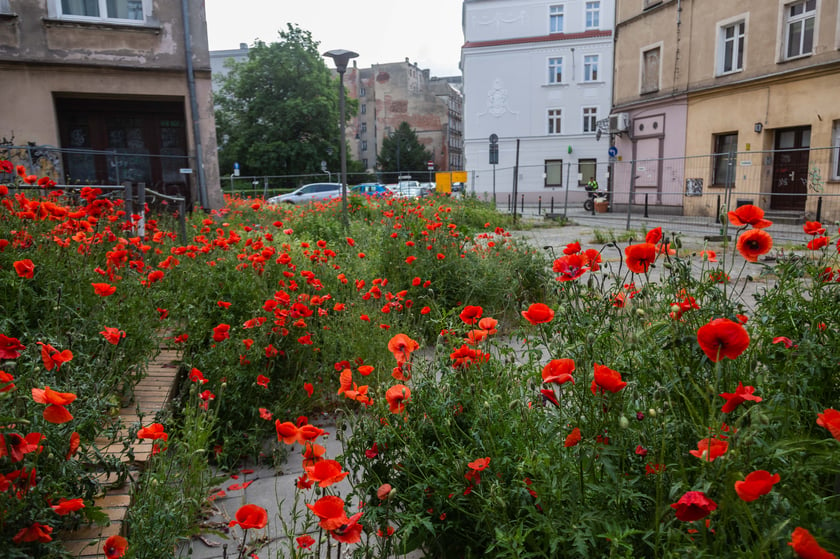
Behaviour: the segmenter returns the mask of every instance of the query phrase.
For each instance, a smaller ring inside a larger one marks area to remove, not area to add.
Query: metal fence
[[[640,228],[652,223],[677,225],[684,231],[707,232],[725,227],[720,215],[743,204],[752,204],[762,208],[777,225],[774,229],[783,237],[801,238],[803,222],[815,220],[828,224],[840,223],[840,169],[838,165],[838,148],[788,149],[787,150],[734,152],[692,157],[621,161],[598,164],[597,169],[601,189],[609,193],[609,214],[595,216],[594,211],[584,212],[583,203],[587,196],[574,162],[565,164],[563,179],[570,188],[547,186],[539,190],[531,189],[513,194],[514,168],[496,169],[496,203],[499,210],[528,216],[564,216],[576,219],[597,218],[603,223],[630,229]],[[543,166],[519,167],[519,182],[530,173],[543,172]],[[492,193],[486,192],[487,172],[483,170],[484,178],[479,195],[493,201]]]
[[[307,184],[319,182],[341,182],[340,172],[331,171],[318,173],[289,175],[264,175],[238,176],[231,174],[222,178],[222,189],[224,193],[266,198],[282,192],[287,192]],[[384,182],[383,173],[347,172],[347,179],[348,185],[352,185],[371,182]],[[434,182],[435,171],[422,170],[424,171],[403,171],[402,175],[422,183],[429,182]],[[392,176],[393,172],[385,175]]]

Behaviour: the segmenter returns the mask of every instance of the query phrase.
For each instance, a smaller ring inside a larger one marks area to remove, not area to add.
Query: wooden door
[[[808,171],[809,167],[810,127],[797,127],[799,128],[780,129],[775,131],[775,150],[773,166],[773,175],[772,194],[770,208],[774,210],[791,211],[804,211],[807,197]]]

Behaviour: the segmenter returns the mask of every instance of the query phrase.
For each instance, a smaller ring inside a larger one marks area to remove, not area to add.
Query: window
[[[0,14],[12,14],[11,9],[9,4],[9,0],[0,0]]]
[[[586,55],[584,58],[584,81],[589,82],[594,81],[598,81],[598,75],[599,55]]]
[[[832,163],[830,176],[831,180],[840,181],[840,120],[833,121],[832,142]]]
[[[58,12],[61,17],[107,20],[122,20],[126,22],[141,22],[145,21],[144,6],[150,0],[58,0]]]
[[[548,134],[552,135],[555,134],[561,134],[562,114],[562,109],[548,109]]]
[[[364,135],[367,131],[367,124],[366,122],[362,122],[361,124],[360,122],[360,128],[359,132]]]
[[[368,142],[365,140],[364,139],[361,143],[361,150],[363,151],[367,151],[368,147]]]
[[[718,74],[724,74],[743,70],[743,64],[745,40],[745,29],[746,25],[744,20],[733,24],[724,26],[720,28],[720,39],[718,65]]]
[[[643,7],[643,9],[647,9],[660,4],[664,1],[662,0],[644,0]]]
[[[642,52],[642,67],[641,94],[656,92],[659,90],[660,73],[660,57],[661,47],[658,46]]]
[[[361,104],[360,114],[365,114],[367,113],[366,104]]]
[[[544,187],[562,187],[563,185],[562,178],[563,160],[545,160],[545,172]]]
[[[579,186],[586,186],[590,180],[597,178],[597,159],[580,159],[578,162],[578,170],[580,177],[579,182]]]
[[[563,57],[559,57],[555,58],[548,58],[548,83],[553,84],[557,84],[562,83],[562,75]]]
[[[735,171],[734,167],[735,163],[735,154],[737,150],[737,133],[728,133],[724,134],[719,134],[714,136],[713,175],[713,185],[717,186],[732,187],[734,184]]]
[[[549,7],[550,33],[563,33],[564,24],[564,5],[553,5]]]
[[[597,124],[597,107],[584,107],[582,112],[583,118],[583,125],[582,129],[584,133],[592,133],[596,132]]]
[[[785,6],[785,27],[786,59],[812,54],[813,47],[816,12],[816,0],[803,0]]]
[[[600,0],[596,1],[587,1],[585,5],[585,25],[586,29],[597,29],[600,25]]]
[[[366,88],[364,87],[360,87],[359,90],[358,96],[361,97],[367,96],[366,95]]]
[[[363,167],[366,169],[368,169],[368,160],[367,158],[363,158],[362,161]]]

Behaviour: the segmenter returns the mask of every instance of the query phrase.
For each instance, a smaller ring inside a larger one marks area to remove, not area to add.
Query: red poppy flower
[[[109,343],[113,345],[117,345],[119,343],[120,339],[125,337],[126,335],[125,331],[116,328],[110,327],[105,326],[103,330],[99,332],[105,339]]]
[[[555,312],[548,306],[542,303],[534,303],[529,306],[529,308],[521,313],[524,318],[533,325],[550,322],[554,318]]]
[[[267,525],[268,517],[266,510],[254,504],[246,504],[238,509],[235,516],[235,520],[229,521],[229,526],[239,525],[243,530],[254,529],[262,529]]]
[[[772,343],[777,344],[782,343],[785,347],[787,349],[794,347],[793,341],[789,338],[782,336],[773,338]]]
[[[670,505],[676,511],[675,514],[678,519],[685,522],[690,522],[704,518],[717,508],[717,504],[706,496],[703,492],[695,491],[689,491],[684,494],[678,502]]]
[[[541,389],[540,391],[541,393],[547,401],[551,402],[555,406],[559,408],[560,404],[555,394],[553,389]]]
[[[94,288],[95,294],[102,297],[106,297],[111,295],[116,292],[116,287],[111,285],[107,283],[90,283]]]
[[[572,447],[577,445],[581,440],[581,433],[579,428],[575,427],[565,438],[564,447]]]
[[[392,490],[392,486],[388,483],[384,483],[378,488],[377,493],[377,497],[381,500],[386,500],[391,494]]]
[[[458,369],[464,369],[474,365],[478,365],[489,360],[489,354],[483,352],[470,347],[465,344],[450,353],[450,357],[453,361],[453,368]]]
[[[77,498],[71,499],[61,498],[57,504],[51,505],[51,508],[59,515],[66,515],[84,508],[85,504],[83,498]]]
[[[726,404],[722,407],[722,413],[729,413],[735,410],[739,405],[745,401],[753,401],[758,402],[762,401],[763,398],[753,395],[755,388],[752,386],[744,386],[740,381],[735,393],[721,393],[720,396],[727,400]]]
[[[258,375],[256,382],[257,385],[260,386],[264,388],[268,388],[268,383],[269,385],[270,379],[269,378],[264,376],[265,375]]]
[[[303,535],[296,538],[297,547],[300,549],[309,549],[317,541],[313,537],[308,534]]]
[[[309,441],[313,441],[319,437],[326,434],[326,431],[320,428],[310,424],[305,424],[300,427],[298,435],[298,439],[301,444],[305,444]]]
[[[282,440],[286,444],[293,444],[299,440],[299,428],[289,421],[281,423],[279,420],[275,420],[275,425],[278,441]]]
[[[79,433],[74,431],[71,435],[67,455],[66,453],[65,459],[68,460],[74,455],[80,446],[80,437]]]
[[[410,390],[406,385],[398,384],[387,389],[385,397],[389,405],[390,412],[398,414],[403,412],[405,408],[404,402],[410,399],[411,394]]]
[[[717,318],[700,327],[697,332],[697,340],[702,350],[712,362],[717,362],[725,357],[733,360],[746,350],[750,342],[749,334],[742,325],[725,318]]]
[[[16,261],[12,264],[15,270],[19,277],[30,279],[34,278],[34,272],[35,266],[31,259],[25,259],[24,260]]]
[[[313,394],[314,390],[314,386],[310,383],[306,382],[305,384],[304,382],[304,389],[306,392],[309,398],[311,398]]]
[[[707,250],[702,250],[704,251],[700,251],[699,256],[703,259],[707,260],[710,262],[717,262],[716,252],[715,251]]]
[[[484,458],[480,458],[473,461],[467,464],[469,468],[475,471],[481,471],[485,470],[488,466],[490,461],[490,457],[486,457]]]
[[[52,541],[51,533],[54,529],[50,526],[41,524],[35,521],[30,527],[23,528],[13,537],[12,541],[17,544],[23,543],[36,542],[46,543]]]
[[[222,323],[217,326],[213,328],[213,341],[219,342],[229,338],[230,325]]]
[[[826,230],[819,221],[805,221],[807,222],[803,225],[803,229],[806,234],[814,236],[820,235],[824,235]]]
[[[656,244],[660,242],[663,236],[661,226],[656,228],[652,229],[647,232],[645,238],[645,243]]]
[[[32,388],[32,395],[35,402],[43,404],[48,404],[43,413],[44,419],[52,423],[57,424],[65,423],[73,419],[73,417],[64,406],[71,403],[76,399],[76,395],[72,393],[61,393],[53,390],[48,385],[44,389]]]
[[[576,242],[569,243],[564,247],[563,252],[564,255],[570,255],[579,253],[581,250],[581,246],[579,242],[575,241]]]
[[[168,441],[168,434],[164,432],[164,427],[159,423],[153,423],[148,426],[141,429],[137,432],[137,437],[141,439],[158,440]]]
[[[767,253],[772,249],[773,243],[771,235],[765,231],[758,229],[752,229],[742,234],[738,239],[737,244],[737,248],[740,254],[747,260],[751,262],[756,262],[759,256]]]
[[[705,461],[711,462],[723,455],[728,451],[728,442],[722,439],[711,437],[698,441],[697,450],[689,450],[690,454]]]
[[[344,509],[345,504],[343,500],[337,496],[327,495],[319,499],[313,504],[306,503],[306,506],[320,519],[319,526],[326,530],[333,530],[338,528],[347,520]]]
[[[483,308],[479,306],[473,306],[467,305],[461,312],[459,316],[464,323],[468,325],[472,325],[476,323],[481,317],[483,313]]]
[[[593,272],[599,271],[602,258],[601,254],[598,250],[594,249],[588,249],[583,253],[584,259],[584,264]]]
[[[805,528],[797,527],[792,534],[792,539],[788,545],[792,547],[796,554],[803,559],[836,559],[836,556],[822,548],[813,536]]]
[[[743,227],[750,225],[756,229],[762,229],[772,225],[772,221],[764,219],[764,210],[756,206],[750,204],[746,204],[737,208],[733,211],[728,211],[728,217],[731,223],[738,227]]]
[[[571,381],[574,385],[574,380],[571,375],[575,369],[575,363],[573,359],[554,359],[545,365],[542,371],[542,381],[545,383],[551,383],[562,384]]]
[[[405,334],[399,333],[392,337],[388,343],[388,349],[394,356],[398,364],[407,363],[410,359],[411,353],[419,348],[419,344]]]
[[[485,317],[480,319],[478,323],[478,327],[483,330],[488,334],[486,335],[492,335],[497,333],[498,320],[489,317]]]
[[[829,243],[829,237],[825,236],[818,236],[811,240],[807,244],[807,248],[811,250],[818,250],[828,245]]]
[[[556,259],[553,263],[552,270],[560,275],[555,279],[561,282],[572,281],[582,276],[588,269],[586,266],[586,258],[579,254],[570,254]]]
[[[117,559],[123,557],[125,554],[128,544],[127,540],[123,537],[118,535],[113,535],[107,538],[103,546],[103,552],[107,559]]]
[[[738,495],[743,501],[748,502],[754,501],[760,497],[770,492],[774,484],[778,483],[781,480],[779,474],[771,474],[764,470],[758,470],[747,475],[744,481],[736,481],[734,485],[736,491]]]
[[[642,244],[630,245],[625,248],[625,261],[629,269],[635,273],[647,273],[650,267],[655,261],[657,254],[657,250],[656,245],[649,243],[640,243]]]
[[[63,363],[71,361],[73,358],[73,353],[69,350],[64,350],[60,352],[49,344],[45,344],[41,341],[36,343],[41,346],[41,356],[45,367],[49,372],[54,368],[58,371]]]
[[[840,411],[833,409],[825,409],[823,413],[818,415],[816,423],[820,426],[828,429],[832,436],[840,442]]]
[[[613,370],[606,366],[594,363],[594,379],[592,383],[591,390],[595,395],[596,391],[596,386],[612,393],[617,393],[628,384],[623,381],[619,372]]]
[[[17,338],[8,337],[0,333],[0,360],[6,360],[15,359],[19,357],[22,350],[26,349],[26,346],[22,345]]]
[[[309,480],[318,483],[318,486],[324,488],[332,485],[344,479],[350,472],[342,472],[342,467],[340,463],[334,460],[320,460],[313,465],[305,469]]]

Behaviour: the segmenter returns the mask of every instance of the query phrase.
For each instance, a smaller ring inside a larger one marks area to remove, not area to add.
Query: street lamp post
[[[347,204],[347,182],[346,159],[346,138],[345,115],[345,97],[343,81],[343,77],[350,59],[358,57],[358,53],[348,50],[339,49],[326,52],[322,55],[333,59],[339,76],[339,98],[340,120],[340,154],[341,170],[342,192],[342,218],[345,229],[349,224]]]

